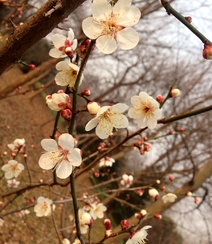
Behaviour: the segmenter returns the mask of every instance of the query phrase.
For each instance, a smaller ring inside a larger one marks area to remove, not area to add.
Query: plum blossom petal
[[[37,203],[34,207],[34,212],[35,212],[37,217],[40,217],[47,216],[51,215],[51,211],[55,209],[55,205],[53,204],[52,200],[41,196],[37,199]]]
[[[117,104],[112,106],[104,106],[99,109],[95,117],[85,125],[85,130],[88,131],[92,129],[96,126],[96,130],[95,131],[98,137],[102,139],[106,139],[112,132],[114,127],[115,128],[126,128],[128,125],[128,119],[122,114],[128,107],[127,105],[120,103]]]
[[[24,138],[20,139],[19,138],[15,139],[13,143],[9,144],[8,145],[9,148],[13,151],[17,151],[21,149],[21,148],[25,146],[25,139]]]
[[[47,170],[52,168],[56,169],[56,174],[59,178],[64,179],[68,177],[72,173],[73,169],[74,166],[78,166],[81,164],[82,160],[80,152],[80,150],[76,148],[74,148],[74,141],[73,137],[69,134],[67,133],[63,133],[58,139],[58,145],[55,140],[51,139],[44,139],[41,141],[41,145],[46,152],[42,155],[41,156],[39,160],[39,166],[43,169]]]
[[[99,50],[105,54],[109,54],[115,51],[118,45],[121,49],[126,50],[134,48],[137,44],[139,40],[139,37],[136,31],[134,31],[129,27],[137,24],[139,20],[141,15],[140,10],[136,7],[131,5],[131,0],[120,0],[113,6],[106,0],[94,0],[92,6],[92,11],[93,17],[89,17],[82,21],[82,27],[85,35],[92,39],[96,39],[96,45]],[[130,30],[125,31],[126,27]]]
[[[135,119],[137,123],[140,128],[149,127],[150,129],[154,129],[157,125],[157,121],[161,116],[161,111],[159,107],[159,103],[145,92],[141,92],[140,91],[139,96],[134,96],[131,98],[132,108],[130,108],[128,113],[129,117]]]
[[[92,203],[91,205],[90,212],[89,212],[93,219],[96,220],[98,218],[102,218],[104,217],[104,213],[107,209],[106,206],[105,206],[101,203],[95,204],[97,203]]]
[[[55,111],[60,111],[64,109],[71,109],[72,107],[72,103],[71,99],[68,95],[63,92],[58,92],[60,93],[55,93],[52,95],[47,95],[46,98],[46,103],[50,109],[54,110]]]
[[[59,72],[56,74],[55,79],[57,85],[64,86],[74,87],[77,77],[79,71],[79,67],[76,65],[68,61],[62,61],[58,63],[57,62],[56,68]],[[80,80],[79,86],[82,83],[83,75]]]
[[[68,56],[71,58],[73,57],[73,53],[77,46],[77,41],[78,40],[74,39],[74,33],[72,29],[70,28],[68,32],[68,37],[65,36],[61,34],[55,34],[52,36],[52,40],[54,47],[49,51],[49,55],[54,58],[63,58],[67,56]]]
[[[106,158],[102,158],[99,163],[99,167],[112,167],[113,165],[114,162],[115,164],[115,160],[114,159],[109,157],[104,157]]]
[[[1,169],[4,171],[5,171],[5,178],[8,179],[12,179],[13,177],[17,177],[24,169],[24,165],[20,163],[19,163],[15,160],[10,160],[7,164],[3,165]]]
[[[178,197],[174,194],[172,193],[168,193],[162,197],[162,201],[166,204],[168,202],[174,202],[177,198]]]
[[[148,238],[146,238],[148,234],[146,230],[150,228],[152,228],[152,226],[146,225],[148,226],[144,226],[143,228],[136,232],[132,234],[126,243],[127,244],[143,244],[147,243],[144,241]]]

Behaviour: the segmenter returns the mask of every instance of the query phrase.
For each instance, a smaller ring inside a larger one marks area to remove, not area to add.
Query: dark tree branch
[[[22,54],[30,48],[34,44],[44,37],[54,29],[59,23],[70,15],[70,13],[74,11],[80,4],[84,2],[84,0],[48,0],[31,18],[22,25],[18,26],[14,31],[8,38],[7,42],[0,49],[0,75],[11,65],[19,60]]]

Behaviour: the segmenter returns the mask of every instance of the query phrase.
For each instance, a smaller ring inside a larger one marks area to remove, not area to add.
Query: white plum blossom
[[[30,212],[28,209],[24,209],[26,210],[22,210],[19,212],[18,213],[19,216],[22,217],[31,213]]]
[[[37,203],[34,207],[34,212],[35,212],[37,217],[40,217],[47,216],[51,215],[51,211],[55,209],[55,205],[53,204],[51,203],[53,203],[51,199],[40,196],[39,198],[38,196]]]
[[[96,220],[98,218],[102,218],[104,217],[104,213],[107,209],[106,206],[105,206],[101,203],[93,203],[92,202],[91,207],[89,212],[93,219]]]
[[[115,164],[115,160],[113,158],[107,157],[105,157],[101,159],[99,163],[99,167],[112,167],[113,165],[114,162]]]
[[[81,244],[81,243],[79,239],[75,239],[73,243],[71,244]]]
[[[85,208],[79,208],[78,212],[80,225],[80,229],[82,234],[86,234],[90,225],[91,225],[93,221],[91,215],[87,212],[83,209]]]
[[[121,49],[126,50],[132,49],[138,44],[139,40],[139,36],[137,32],[130,27],[138,23],[140,18],[141,14],[140,10],[136,7],[131,5],[131,0],[119,0],[114,6],[110,4],[107,0],[94,0],[92,6],[92,13],[93,17],[89,17],[85,19],[82,23],[82,28],[85,35],[91,39],[96,39],[96,45],[99,50],[104,53],[107,54],[113,53],[116,49],[118,45]]]
[[[87,131],[89,131],[96,127],[95,131],[98,137],[102,139],[106,139],[113,131],[113,128],[118,128],[116,129],[122,128],[126,128],[128,125],[128,120],[125,115],[121,114],[128,108],[127,104],[119,103],[112,106],[104,106],[99,109],[95,117],[93,118],[86,124],[85,129]]]
[[[7,180],[7,183],[8,187],[15,188],[17,188],[19,185],[21,183],[14,178],[10,180]]]
[[[146,238],[148,234],[146,230],[150,228],[152,228],[152,226],[146,225],[148,226],[144,226],[143,228],[136,232],[132,234],[131,235],[127,242],[125,243],[128,244],[143,244],[147,243],[144,241],[148,238]]]
[[[62,244],[70,244],[70,241],[66,238],[65,238],[62,240]]]
[[[63,58],[67,56],[71,57],[72,58],[74,50],[76,49],[77,45],[77,41],[78,40],[74,39],[74,33],[72,29],[70,28],[68,32],[68,37],[65,36],[61,34],[54,34],[52,37],[52,41],[54,46],[55,47],[50,50],[49,55],[54,58]]]
[[[17,151],[21,149],[25,144],[25,139],[23,138],[21,139],[15,139],[13,143],[9,144],[8,145],[9,148],[13,151]]]
[[[138,96],[132,96],[131,98],[132,108],[130,108],[128,113],[129,117],[135,119],[137,123],[140,128],[145,128],[146,126],[150,128],[150,129],[154,129],[157,125],[157,121],[160,117],[161,119],[161,111],[159,107],[159,103],[153,98],[147,94],[148,93],[141,91]]]
[[[72,63],[68,61],[60,61],[60,62],[56,64],[56,68],[59,72],[56,74],[55,79],[56,84],[61,86],[65,86],[74,87],[77,77],[79,71],[79,67],[75,64]],[[80,79],[79,85],[82,83],[83,75],[82,75]]]
[[[50,109],[56,111],[60,111],[67,108],[71,109],[72,108],[72,104],[71,99],[66,93],[53,93],[55,94],[46,96],[46,103]]]
[[[172,193],[168,193],[162,197],[162,201],[165,203],[170,202],[174,202],[177,198],[178,197],[174,194]]]
[[[19,163],[15,160],[9,160],[7,164],[3,165],[1,169],[4,171],[5,171],[5,178],[8,179],[12,179],[13,177],[17,177],[24,169],[24,165],[20,163]]]
[[[82,160],[79,148],[74,148],[74,139],[70,134],[66,133],[63,134],[58,137],[58,143],[53,139],[44,139],[41,141],[41,145],[46,152],[42,155],[41,156],[39,160],[39,166],[43,169],[47,170],[52,169],[56,170],[56,174],[59,178],[64,179],[70,176],[74,167],[76,167],[80,165],[82,161]]]
[[[122,180],[120,182],[121,185],[127,187],[125,188],[129,188],[133,181],[133,176],[131,175],[123,174],[122,176]]]

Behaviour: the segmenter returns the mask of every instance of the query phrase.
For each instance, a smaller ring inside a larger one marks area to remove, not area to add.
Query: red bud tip
[[[121,226],[122,230],[125,230],[129,228],[130,226],[130,222],[127,220],[122,220],[121,222]]]
[[[156,98],[156,99],[161,105],[163,103],[164,99],[165,98],[161,95],[158,95]]]
[[[192,22],[192,17],[188,16],[184,18],[191,24]]]
[[[169,177],[170,182],[171,181],[175,180],[174,179],[174,178],[171,174]]]
[[[162,220],[162,215],[158,214],[155,214],[154,217],[155,218],[160,220],[161,218]]]
[[[36,69],[36,65],[32,64],[31,64],[27,66],[30,68],[28,69],[32,70]]]
[[[203,58],[204,58],[208,60],[212,60],[212,44],[206,44],[204,45],[203,54],[202,52]]]

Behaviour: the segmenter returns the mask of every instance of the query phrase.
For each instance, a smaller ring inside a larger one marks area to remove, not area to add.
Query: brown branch
[[[22,25],[18,26],[14,31],[8,38],[7,42],[0,49],[0,74],[2,74],[9,66],[18,61],[23,53],[29,49],[32,45],[36,43],[43,38],[55,28],[59,23],[70,15],[70,13],[74,11],[80,4],[84,2],[84,0],[48,0],[31,18]],[[60,5],[60,8],[56,7]]]

